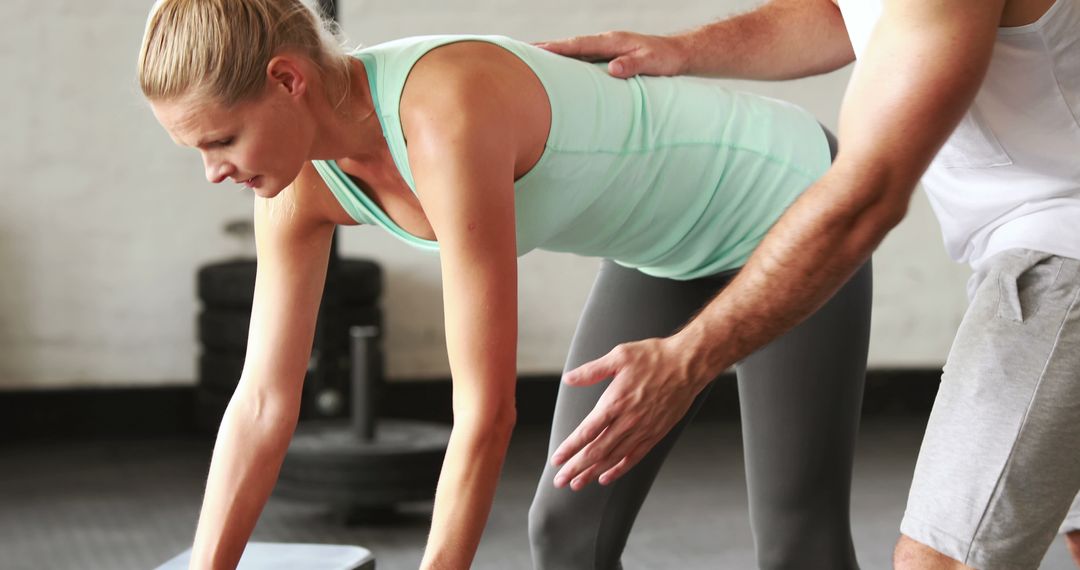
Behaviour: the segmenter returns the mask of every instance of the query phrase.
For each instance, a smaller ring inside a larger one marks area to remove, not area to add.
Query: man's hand
[[[537,46],[561,55],[591,61],[602,61],[609,60],[608,69],[610,74],[619,78],[627,78],[637,75],[667,76],[685,74],[687,56],[682,42],[675,37],[646,35],[630,32],[617,31],[585,36],[580,36],[564,40],[537,43]]]
[[[590,61],[609,61],[608,72],[615,77],[628,78],[637,75],[689,75],[760,80],[783,80],[819,74],[837,69],[853,61],[854,55],[839,10],[832,0],[768,0],[753,10],[674,35],[658,36],[619,31],[577,37],[561,41],[539,42],[538,46],[562,55]]]
[[[579,490],[594,480],[605,486],[624,474],[635,465],[683,418],[693,401],[714,375],[696,365],[688,356],[693,353],[679,335],[666,338],[646,340],[619,345],[602,358],[585,364],[567,373],[562,380],[571,386],[587,386],[613,376],[612,381],[592,411],[579,426],[560,446],[552,456],[553,466],[564,465],[553,481],[558,488],[569,484],[573,490]]]

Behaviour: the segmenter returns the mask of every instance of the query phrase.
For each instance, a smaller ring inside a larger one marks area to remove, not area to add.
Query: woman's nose
[[[227,179],[232,172],[232,170],[226,163],[213,161],[208,158],[204,159],[204,165],[206,176],[208,181],[214,184],[220,183]]]

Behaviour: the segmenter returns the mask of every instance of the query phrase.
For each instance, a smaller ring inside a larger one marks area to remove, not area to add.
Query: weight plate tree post
[[[350,330],[350,354],[352,358],[350,420],[311,420],[299,424],[284,461],[274,493],[281,497],[325,504],[338,511],[346,523],[375,522],[384,521],[395,513],[397,505],[408,502],[430,501],[433,497],[450,435],[449,426],[436,423],[375,418],[380,395],[381,363],[379,352],[380,329],[373,326],[357,326]]]

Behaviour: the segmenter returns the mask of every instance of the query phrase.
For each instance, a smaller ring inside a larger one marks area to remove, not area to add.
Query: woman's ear
[[[283,89],[286,94],[295,97],[303,96],[308,86],[306,73],[309,66],[303,66],[295,56],[289,55],[280,55],[272,58],[267,66],[267,80],[270,87],[276,89]]]

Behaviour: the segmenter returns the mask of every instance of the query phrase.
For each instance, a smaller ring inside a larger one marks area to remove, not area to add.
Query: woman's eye
[[[233,140],[232,136],[228,138],[222,139],[215,142],[215,146],[221,147],[225,147],[230,145],[233,141]]]

